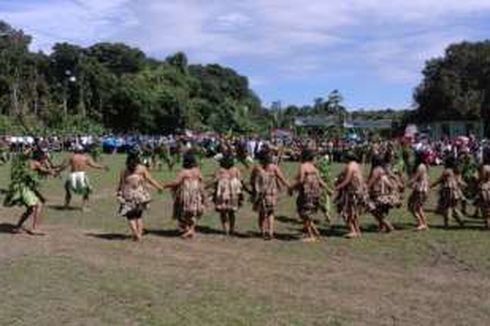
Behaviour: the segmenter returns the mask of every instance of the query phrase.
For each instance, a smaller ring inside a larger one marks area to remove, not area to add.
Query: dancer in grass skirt
[[[242,205],[244,197],[243,192],[243,185],[241,173],[239,169],[235,167],[235,159],[231,153],[226,153],[220,161],[220,167],[215,175],[213,184],[214,188],[214,192],[213,199],[216,211],[220,214],[220,218],[223,230],[226,235],[233,235],[235,231],[235,225],[236,213]]]
[[[274,236],[274,215],[277,204],[278,196],[281,189],[281,185],[287,187],[289,190],[289,184],[279,167],[273,163],[273,159],[271,151],[267,148],[264,148],[258,155],[260,164],[256,165],[252,170],[250,182],[252,190],[253,209],[258,213],[258,222],[260,231],[264,240],[271,240]]]
[[[478,187],[476,205],[480,211],[484,220],[485,226],[490,231],[490,150],[484,151],[483,163],[480,168],[479,172]]]
[[[119,185],[117,191],[117,198],[120,204],[119,215],[126,217],[131,231],[133,240],[138,242],[142,239],[144,228],[142,216],[149,206],[151,198],[147,185],[150,185],[162,192],[163,188],[151,175],[146,166],[141,163],[141,159],[137,153],[130,153],[127,158],[126,163],[126,167],[120,174]]]
[[[462,199],[464,198],[462,188],[465,184],[455,171],[456,169],[456,162],[452,157],[446,158],[445,168],[438,180],[431,185],[431,189],[439,185],[439,198],[438,207],[444,218],[444,226],[449,228],[449,222],[451,218],[454,218],[460,226],[464,226],[463,216],[458,207]]]
[[[350,231],[346,236],[348,238],[356,238],[361,236],[361,232],[359,222],[360,215],[367,207],[369,203],[367,190],[361,168],[358,162],[358,159],[353,152],[349,151],[345,155],[347,162],[343,172],[343,179],[337,184],[336,189],[339,193],[337,197],[337,204],[340,209],[341,215],[345,218]]]
[[[320,235],[320,234],[313,221],[313,217],[321,208],[321,199],[323,191],[330,191],[322,179],[319,172],[314,164],[314,156],[313,151],[309,149],[304,149],[301,155],[301,164],[296,177],[296,181],[291,190],[298,190],[298,195],[296,203],[298,215],[303,222],[304,237],[304,241],[316,241]]]
[[[372,168],[369,180],[368,180],[367,185],[371,202],[370,211],[377,221],[380,232],[390,232],[394,230],[394,228],[388,220],[386,219],[391,209],[398,205],[400,200],[398,194],[397,185],[391,181],[389,175],[386,171],[384,165],[384,161],[379,154],[373,156],[372,161]]]
[[[178,222],[182,238],[194,238],[196,223],[203,213],[205,208],[205,196],[203,178],[196,159],[192,152],[187,152],[183,158],[183,168],[178,174],[175,180],[167,184],[163,187],[173,190],[174,198],[173,216]]]
[[[43,235],[44,233],[37,231],[40,221],[41,214],[45,198],[40,192],[40,178],[50,175],[52,176],[56,175],[56,171],[47,164],[47,154],[39,149],[34,150],[28,149],[22,153],[16,154],[13,159],[11,169],[10,184],[4,202],[4,206],[9,207],[18,206],[22,206],[26,207],[26,211],[22,214],[13,231],[15,233],[25,232],[31,235]],[[32,218],[32,229],[24,228],[24,223],[30,218]]]

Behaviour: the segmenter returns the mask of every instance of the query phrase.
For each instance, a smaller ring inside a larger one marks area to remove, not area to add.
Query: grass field
[[[118,172],[124,161],[122,156],[104,157],[104,162],[112,167],[110,172],[90,171],[91,180],[96,190],[90,205],[92,211],[83,213],[79,210],[62,211],[63,195],[63,179],[56,178],[46,181],[42,189],[48,200],[41,228],[47,232],[46,236],[13,235],[9,232],[22,210],[0,208],[0,325],[383,325],[490,325],[490,232],[481,231],[483,222],[469,218],[466,229],[442,229],[442,218],[429,213],[430,231],[422,233],[413,232],[414,220],[404,209],[392,212],[390,217],[398,231],[391,234],[377,234],[372,216],[365,215],[362,220],[364,235],[362,239],[348,240],[341,237],[346,231],[341,221],[337,220],[333,228],[320,224],[324,238],[318,243],[298,242],[301,226],[295,214],[294,200],[284,194],[281,199],[276,224],[278,239],[267,243],[257,237],[256,218],[248,203],[240,212],[237,221],[238,237],[228,238],[221,234],[218,216],[210,209],[200,222],[199,235],[194,241],[182,240],[176,237],[176,226],[171,217],[171,195],[152,194],[155,200],[145,218],[148,233],[140,244],[131,242],[125,219],[116,216],[117,203],[114,196]],[[8,183],[8,165],[0,168],[0,188],[6,188]],[[172,179],[172,172],[154,172],[158,180]],[[203,166],[204,174],[210,174],[216,166],[208,160]],[[283,167],[291,178],[297,165],[286,163]],[[431,197],[426,207],[434,208],[435,198]],[[74,204],[79,205],[81,199],[76,197]],[[432,177],[440,171],[432,169]]]

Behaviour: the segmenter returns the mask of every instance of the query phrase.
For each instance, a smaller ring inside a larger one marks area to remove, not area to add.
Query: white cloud
[[[421,0],[302,0],[243,0],[239,2],[224,0],[59,0],[28,0],[14,5],[0,4],[0,16],[14,25],[22,28],[35,36],[34,47],[46,50],[56,41],[69,41],[86,45],[103,40],[124,41],[141,48],[152,55],[163,57],[172,52],[182,50],[190,54],[191,60],[199,61],[246,62],[257,67],[271,67],[271,77],[263,76],[259,70],[256,78],[262,84],[275,78],[307,77],[320,71],[335,70],[339,73],[365,65],[364,69],[371,69],[376,77],[395,83],[412,82],[417,79],[424,60],[435,55],[440,55],[448,43],[472,37],[477,26],[472,26],[472,17],[490,12],[490,0],[441,0],[437,1]],[[452,26],[456,20],[460,26]]]

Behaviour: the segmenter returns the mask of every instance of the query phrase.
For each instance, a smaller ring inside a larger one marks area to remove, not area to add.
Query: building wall
[[[427,124],[425,129],[428,130],[430,138],[433,140],[437,140],[442,138],[446,136],[452,137],[463,136],[467,136],[473,133],[476,137],[483,138],[484,134],[484,126],[483,122],[479,121],[440,121]]]

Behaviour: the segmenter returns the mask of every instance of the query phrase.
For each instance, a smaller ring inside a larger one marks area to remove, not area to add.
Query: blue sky
[[[176,51],[185,51],[192,63],[218,63],[230,66],[249,77],[252,87],[267,104],[275,100],[281,100],[283,104],[309,104],[317,97],[325,97],[332,89],[339,89],[345,97],[345,104],[350,108],[409,108],[412,104],[412,90],[420,81],[424,60],[442,55],[446,46],[453,42],[482,40],[490,35],[490,0],[303,0],[174,0],[0,0],[0,18],[34,36],[33,50],[41,49],[47,52],[56,41],[64,41],[87,45],[102,41],[122,41],[142,49],[151,56],[162,58]]]

